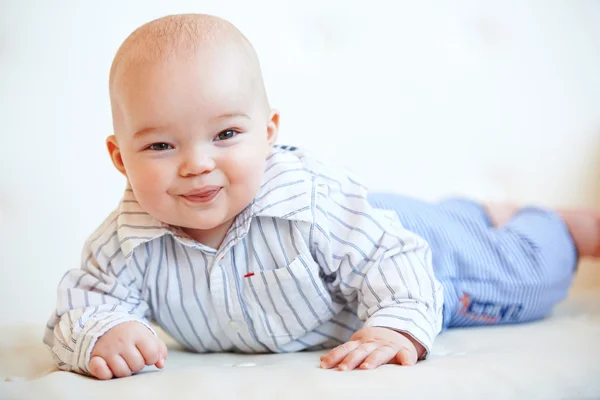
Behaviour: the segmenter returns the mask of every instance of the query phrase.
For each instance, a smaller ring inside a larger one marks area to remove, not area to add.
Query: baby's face
[[[266,158],[277,133],[278,115],[270,111],[260,95],[255,79],[245,67],[245,56],[227,48],[219,50],[204,50],[191,57],[176,57],[125,73],[116,98],[119,110],[116,124],[116,139],[126,174],[138,202],[145,211],[160,221],[187,229],[192,236],[204,242],[211,242],[211,232],[223,236],[233,220],[254,198],[262,181]]]

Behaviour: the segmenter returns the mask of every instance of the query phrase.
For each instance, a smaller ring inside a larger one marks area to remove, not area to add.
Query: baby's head
[[[184,228],[194,238],[208,245],[217,246],[238,213],[251,203],[261,184],[266,160],[278,131],[278,113],[270,110],[257,57],[249,41],[231,23],[215,17],[204,15],[180,15],[165,17],[145,24],[130,35],[117,52],[110,72],[110,93],[115,134],[106,140],[114,166],[126,176],[141,207],[159,221]]]

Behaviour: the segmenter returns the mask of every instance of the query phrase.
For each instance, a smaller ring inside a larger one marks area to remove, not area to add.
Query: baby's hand
[[[321,368],[329,369],[338,366],[338,370],[352,370],[358,367],[362,369],[372,369],[387,363],[394,363],[407,366],[414,365],[425,352],[424,347],[410,336],[387,328],[377,327],[365,327],[354,333],[348,342],[333,349],[327,354],[321,357]]]
[[[90,373],[97,378],[103,380],[129,376],[133,373],[141,371],[147,365],[155,365],[159,368],[163,368],[167,355],[166,345],[151,332],[146,326],[139,322],[131,321],[115,326],[99,338],[92,351],[89,366]]]

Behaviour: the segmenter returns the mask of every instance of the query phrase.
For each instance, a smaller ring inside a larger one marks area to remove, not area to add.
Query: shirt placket
[[[241,277],[244,273],[246,266],[239,264],[234,265],[233,254],[233,249],[238,240],[232,240],[228,246],[217,253],[210,275],[211,294],[217,317],[227,336],[240,349],[248,352],[259,352],[268,350],[259,341],[257,334],[254,329],[251,316],[243,297],[243,286]]]

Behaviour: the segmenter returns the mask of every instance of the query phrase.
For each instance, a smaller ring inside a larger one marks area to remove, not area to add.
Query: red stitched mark
[[[251,273],[248,273],[244,275],[244,278],[248,278],[249,277],[254,276],[254,272],[249,272]]]

